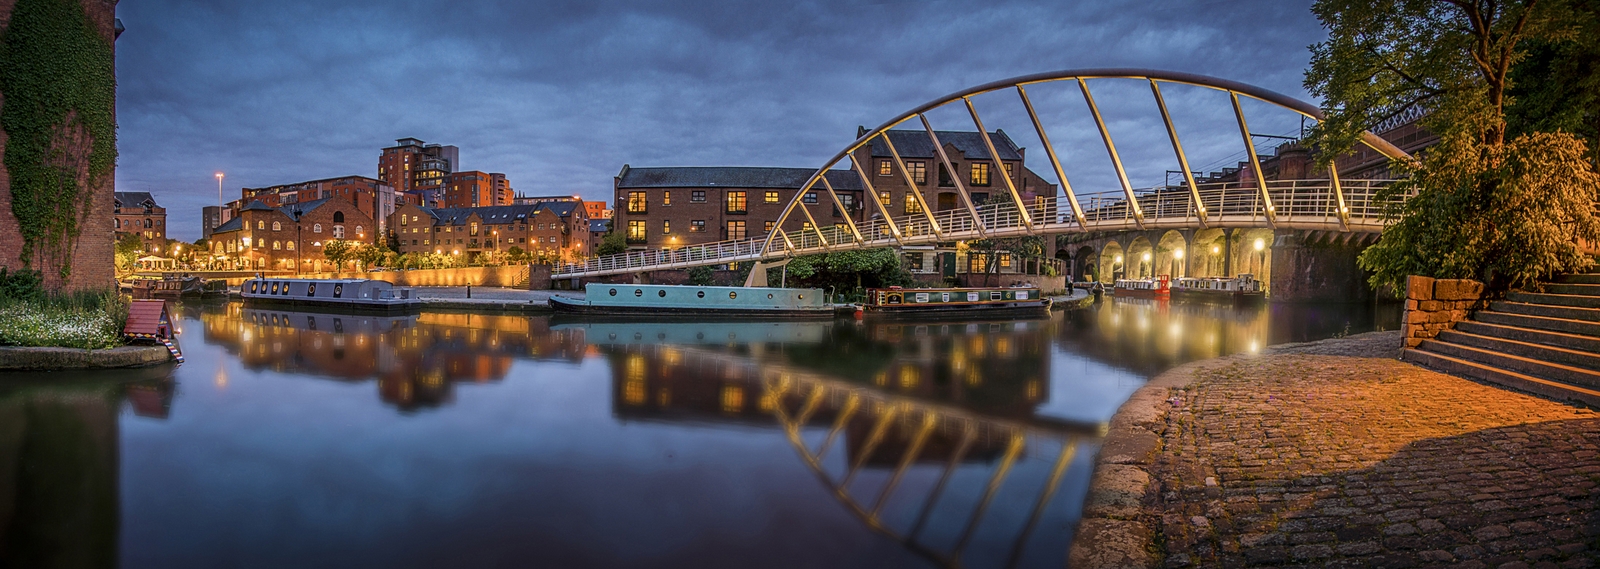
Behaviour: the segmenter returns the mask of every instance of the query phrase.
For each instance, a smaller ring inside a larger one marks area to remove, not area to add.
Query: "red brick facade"
[[[113,207],[114,175],[108,173],[99,183],[89,188],[82,202],[77,205],[82,216],[76,243],[62,260],[36,254],[32,266],[43,274],[46,287],[53,289],[74,290],[103,288],[114,285],[114,254]],[[15,270],[22,269],[23,240],[18,222],[12,212],[11,178],[5,168],[0,167],[0,266]],[[90,25],[115,49],[115,3],[102,0],[80,0]],[[10,22],[15,0],[0,0],[0,36]],[[86,164],[90,145],[85,139],[81,144],[73,145],[67,149],[77,162]],[[4,157],[8,136],[0,129],[0,160]],[[68,277],[62,277],[62,267],[68,268]],[[0,91],[0,106],[5,103],[4,93]]]
[[[400,207],[390,220],[390,227],[395,229],[391,242],[399,253],[441,254],[467,256],[508,252],[515,247],[539,257],[574,261],[585,257],[591,249],[588,219],[584,209],[573,202],[545,202],[536,204],[470,208],[424,208],[409,204]]]
[[[990,139],[1001,158],[998,167],[977,132],[941,131],[936,132],[954,171],[947,171],[924,130],[891,130],[889,136],[916,185],[921,204],[915,199],[905,173],[895,164],[887,146],[877,143],[865,145],[855,153],[855,158],[866,167],[871,185],[891,217],[919,214],[923,203],[934,212],[966,208],[958,193],[957,181],[968,192],[975,204],[994,203],[1009,203],[1013,200],[1002,174],[1008,175],[1024,203],[1030,204],[1037,198],[1054,196],[1057,187],[1024,166],[1025,149],[1016,146],[1002,129],[990,134]],[[879,213],[877,207],[867,203],[868,214]]]
[[[211,241],[212,254],[227,257],[229,268],[264,270],[297,270],[307,272],[320,272],[334,269],[323,254],[323,248],[328,241],[337,239],[372,244],[379,237],[374,221],[350,202],[341,198],[329,198],[275,209],[257,201],[244,208],[239,215],[216,230]],[[344,269],[355,269],[354,263]]]
[[[633,168],[627,165],[615,179],[615,210],[612,229],[623,233],[632,248],[670,249],[731,239],[762,237],[768,233],[788,202],[815,170],[788,168]],[[802,203],[819,225],[826,226],[844,224],[847,215],[857,223],[865,219],[859,178],[848,171],[834,171],[827,176],[846,207],[846,211],[837,210],[820,182]],[[799,230],[809,221],[797,210],[786,220],[785,231]]]
[[[161,252],[167,240],[167,215],[165,209],[157,204],[148,192],[114,192],[113,217],[112,221],[114,233],[119,240],[125,235],[139,235],[145,244],[145,250],[154,253]]]

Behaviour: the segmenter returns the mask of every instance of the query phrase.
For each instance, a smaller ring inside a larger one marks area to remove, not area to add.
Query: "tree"
[[[624,235],[616,231],[612,231],[605,234],[597,250],[597,255],[608,255],[624,253],[627,249],[626,241]]]
[[[859,296],[865,288],[909,285],[914,279],[904,267],[897,251],[892,248],[863,249],[797,257],[786,266],[790,285],[833,289],[844,296]],[[782,278],[781,274],[773,274],[783,269],[771,269],[768,276],[769,282],[777,282]]]
[[[1568,133],[1540,133],[1532,122],[1507,125],[1508,107],[1516,108],[1516,100],[1507,96],[1530,44],[1562,45],[1576,40],[1581,0],[1397,0],[1319,0],[1312,10],[1330,31],[1328,40],[1315,45],[1305,84],[1313,94],[1323,97],[1327,119],[1314,128],[1309,139],[1323,167],[1356,144],[1365,128],[1419,112],[1423,126],[1440,135],[1440,143],[1427,150],[1420,162],[1393,163],[1392,168],[1410,177],[1388,186],[1378,198],[1393,205],[1388,213],[1394,222],[1375,245],[1361,254],[1361,266],[1373,273],[1372,284],[1402,287],[1407,275],[1480,279],[1497,288],[1522,286],[1552,273],[1580,269],[1589,264],[1577,241],[1600,237],[1600,224],[1593,213],[1600,184],[1584,141]],[[1593,78],[1567,78],[1582,82]]]
[[[329,240],[324,244],[323,254],[326,259],[335,266],[335,272],[343,272],[346,263],[355,259],[359,244],[346,240]]]
[[[130,272],[136,267],[138,258],[144,253],[144,244],[140,235],[136,233],[128,233],[119,238],[115,246],[115,260],[118,269],[124,272]]]

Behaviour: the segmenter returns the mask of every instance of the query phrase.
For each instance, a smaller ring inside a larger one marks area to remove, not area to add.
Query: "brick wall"
[[[60,277],[62,263],[36,258],[32,268],[42,271],[46,286],[53,289],[76,290],[108,287],[114,285],[113,188],[114,173],[108,173],[100,184],[90,188],[84,202],[77,205],[84,215],[76,245],[63,261],[72,270],[67,280]],[[18,223],[11,211],[12,198],[9,173],[0,166],[0,268],[21,269],[22,239]],[[115,3],[103,0],[80,0],[90,23],[109,43],[116,39],[113,27]],[[0,35],[9,23],[16,0],[0,0]],[[83,163],[87,163],[88,143],[67,148]],[[8,137],[0,128],[0,162],[3,158]],[[5,104],[4,93],[0,93],[0,105]]]
[[[1473,310],[1485,307],[1484,285],[1477,281],[1462,279],[1436,279],[1410,275],[1407,282],[1406,303],[1403,321],[1405,347],[1415,347],[1424,340],[1434,338],[1442,331],[1451,329],[1455,323],[1465,321]]]

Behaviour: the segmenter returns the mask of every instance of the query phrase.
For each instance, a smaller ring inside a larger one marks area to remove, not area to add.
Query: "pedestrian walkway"
[[[1589,567],[1600,558],[1600,414],[1434,372],[1396,360],[1399,333],[1389,332],[1287,347],[1258,357],[1233,357],[1191,364],[1157,377],[1120,410],[1103,449],[1074,553],[1074,567],[1147,566],[1261,566],[1398,567],[1444,565],[1467,567]]]

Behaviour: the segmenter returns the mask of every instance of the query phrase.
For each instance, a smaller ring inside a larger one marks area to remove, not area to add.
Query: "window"
[[[802,232],[811,232],[814,226],[809,222],[802,222]]]
[[[989,164],[985,162],[977,162],[971,164],[970,183],[976,186],[986,186],[990,185],[989,176]]]
[[[281,226],[280,222],[276,221],[274,221],[272,225],[272,230],[275,231],[279,231],[281,230]]]
[[[285,248],[290,251],[295,250],[296,244],[294,241],[289,241],[285,243]]]
[[[322,224],[318,223],[313,225],[313,232],[316,233],[320,234],[322,231]]]
[[[771,204],[775,204],[779,203],[779,192],[775,191],[766,191],[764,195],[764,203]]]
[[[843,206],[845,212],[852,212],[857,208],[854,199],[854,194],[846,193],[838,195],[839,201]],[[840,211],[835,207],[834,214],[836,217],[841,216]]]
[[[703,190],[695,190],[691,192],[691,203],[705,203],[706,199],[706,192]]]
[[[926,163],[921,161],[907,161],[906,166],[916,184],[922,184],[926,183]]]
[[[990,197],[990,194],[986,192],[971,192],[972,203],[976,206],[987,204]]]
[[[662,206],[671,206],[671,191],[664,191],[663,194]]]
[[[763,231],[767,233],[771,233],[774,227],[774,221],[764,221]]]
[[[474,222],[469,224],[470,229],[469,234],[472,236],[477,236],[479,233],[479,224],[476,222]]]
[[[726,212],[732,214],[742,214],[747,212],[747,192],[743,191],[728,191],[726,194]]]
[[[692,233],[701,233],[705,231],[705,220],[691,220],[690,231]]]
[[[818,203],[818,197],[816,192],[812,191],[813,192],[806,192],[803,197],[802,202],[808,204],[814,204]]]
[[[400,221],[402,226],[408,225],[407,220],[408,222],[408,216],[404,215],[400,215]]]
[[[282,242],[274,240],[272,244],[272,249],[275,250],[280,250],[281,248],[281,243]]]
[[[362,226],[358,225],[356,226],[355,227],[355,231],[359,237],[363,235],[365,235],[364,234]]]
[[[671,234],[671,225],[670,220],[663,220],[662,225],[662,234]]]
[[[333,221],[336,223],[341,223],[345,222],[345,217],[343,213],[344,212],[336,211],[333,216]]]
[[[998,255],[998,263],[1000,268],[1009,268],[1012,266],[1011,259],[1011,254],[1008,252],[1000,252]]]
[[[943,164],[938,165],[938,185],[941,187],[954,187],[953,181],[948,170],[947,170]]]
[[[333,239],[343,239],[345,234],[343,225],[333,225]]]
[[[627,207],[627,212],[631,214],[641,214],[647,212],[646,192],[640,191],[628,192]]]
[[[904,214],[914,214],[922,212],[922,207],[914,192],[908,192],[905,197],[904,204]]]
[[[740,240],[746,238],[746,223],[744,220],[726,221],[726,230],[727,234],[725,238],[731,240]]]
[[[892,197],[890,192],[886,191],[880,191],[879,194],[879,198],[880,204],[884,206],[888,206],[892,204]]]
[[[265,222],[258,220],[257,226],[258,230],[265,230]],[[149,220],[145,220],[146,227],[150,227]]]
[[[908,269],[911,270],[920,271],[924,269],[924,255],[919,252],[910,252],[904,254],[905,263]]]
[[[891,161],[886,159],[881,159],[879,162],[879,168],[878,175],[884,177],[891,176],[893,172]]]
[[[627,241],[638,243],[642,243],[646,241],[647,235],[646,222],[642,220],[630,220],[628,226]]]
[[[1006,173],[1007,177],[1013,177],[1013,167],[1012,163],[1003,163]]]
[[[968,258],[968,273],[978,273],[987,272],[987,264],[988,262],[987,255],[983,253],[969,253]]]

